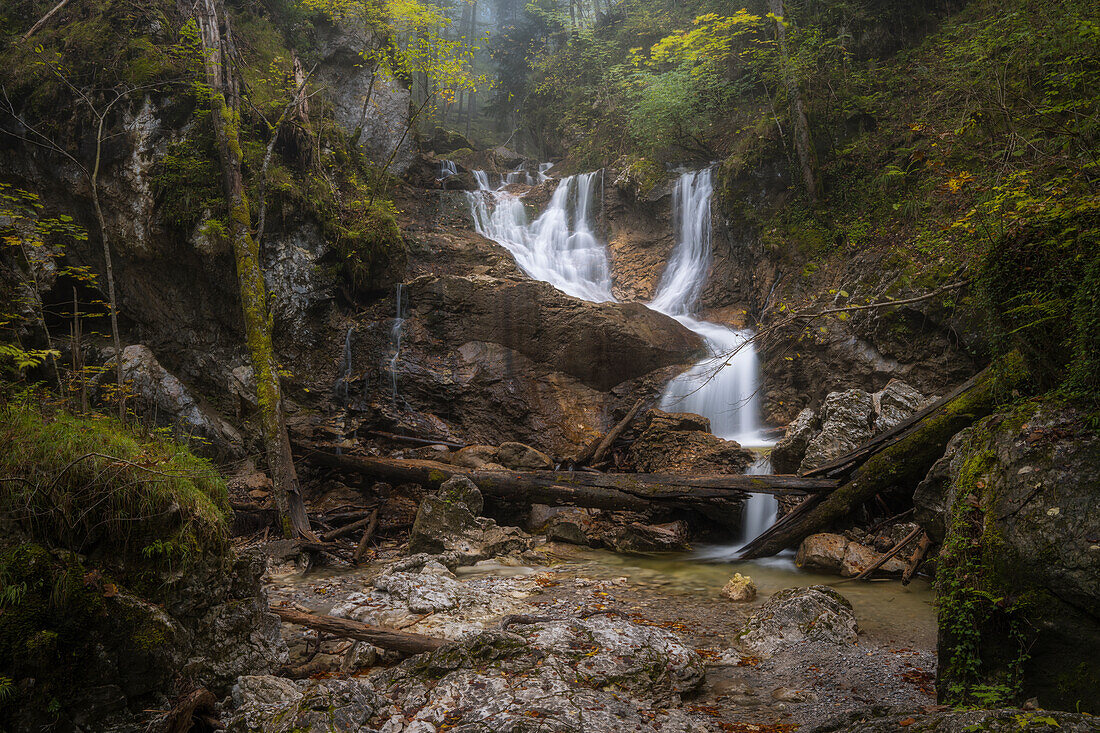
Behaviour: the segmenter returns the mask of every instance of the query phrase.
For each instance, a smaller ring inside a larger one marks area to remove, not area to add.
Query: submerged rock
[[[838,592],[825,585],[784,589],[774,594],[746,624],[742,640],[755,651],[772,654],[783,648],[805,642],[817,642],[847,646],[857,643],[858,626],[850,603]]]

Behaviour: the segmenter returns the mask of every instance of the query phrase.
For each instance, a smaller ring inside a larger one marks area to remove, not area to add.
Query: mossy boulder
[[[944,523],[946,530],[937,581],[939,589],[939,695],[944,702],[994,704],[1037,697],[1043,707],[1100,712],[1096,691],[1100,686],[1100,516],[1095,507],[1100,495],[1100,437],[1077,408],[1048,401],[1029,403],[983,420],[965,437],[944,469],[948,473],[941,504],[947,507]],[[924,487],[926,495],[935,488],[931,483]],[[924,506],[936,504],[925,496]]]

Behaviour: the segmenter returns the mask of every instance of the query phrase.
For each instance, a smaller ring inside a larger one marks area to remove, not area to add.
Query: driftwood
[[[366,527],[373,522],[377,524],[377,509],[358,520],[350,523],[326,533],[322,538],[326,541],[331,541],[352,533],[359,529]]]
[[[301,453],[302,459],[313,463],[359,472],[394,483],[415,483],[434,489],[454,475],[463,475],[471,479],[486,496],[511,502],[582,506],[595,508],[641,511],[658,505],[699,508],[719,500],[742,499],[745,493],[767,493],[777,495],[802,495],[827,491],[836,487],[837,482],[827,479],[809,479],[787,475],[751,475],[733,474],[686,476],[666,474],[569,472],[565,471],[523,471],[475,470],[430,461],[389,459],[345,455],[314,450]]]
[[[376,507],[372,512],[359,542],[353,555],[353,562],[358,565],[365,555],[369,544],[378,526],[379,516],[379,511]]]
[[[601,440],[594,442],[595,447],[588,451],[578,459],[578,465],[584,465],[600,463],[614,442],[632,423],[645,402],[645,399],[639,399],[626,414]]]
[[[856,576],[840,581],[840,583],[862,580],[868,578],[872,573],[898,554],[903,548],[919,534],[923,532],[923,528],[917,527],[888,551],[884,553],[873,563]]]
[[[902,585],[908,585],[911,581],[913,576],[933,543],[933,541],[926,531],[921,537],[917,547],[914,551],[908,562],[907,566],[902,576]]]
[[[413,633],[403,632],[370,625],[348,619],[310,614],[284,607],[274,607],[270,610],[284,621],[316,630],[330,635],[367,642],[379,648],[411,654],[417,654],[434,650],[445,644],[444,640]]]

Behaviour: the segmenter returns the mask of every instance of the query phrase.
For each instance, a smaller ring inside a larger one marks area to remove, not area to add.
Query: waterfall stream
[[[749,330],[737,330],[696,318],[698,302],[704,288],[711,263],[711,204],[714,174],[710,168],[682,173],[674,187],[673,219],[677,242],[660,280],[657,292],[649,307],[671,317],[704,338],[708,355],[668,384],[659,405],[663,410],[698,413],[710,419],[713,434],[754,449],[768,448],[771,443],[763,438],[759,414],[759,366]],[[595,302],[612,301],[610,269],[605,246],[595,238],[589,223],[597,172],[562,178],[545,212],[530,224],[520,197],[504,189],[511,183],[520,181],[518,170],[504,177],[500,187],[493,189],[485,171],[474,171],[480,190],[468,194],[476,231],[508,248],[524,272],[576,297]],[[744,508],[740,546],[775,521],[776,499],[766,494],[751,494]],[[748,469],[748,473],[768,473],[771,465],[763,455]],[[544,178],[544,168],[540,166],[539,177]]]
[[[589,224],[597,173],[593,172],[565,178],[559,183],[546,210],[530,224],[521,198],[505,189],[512,174],[506,175],[500,187],[493,189],[486,171],[474,171],[479,190],[468,195],[475,226],[478,233],[501,244],[511,252],[520,268],[532,278],[548,282],[569,295],[594,302],[615,300],[611,293],[610,267],[605,247],[596,238]],[[545,179],[545,168],[539,166],[538,179]]]

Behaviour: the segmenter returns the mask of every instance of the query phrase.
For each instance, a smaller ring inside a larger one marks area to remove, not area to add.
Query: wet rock
[[[136,344],[125,347],[122,354],[122,375],[131,392],[130,407],[138,413],[174,426],[186,435],[196,435],[209,441],[225,452],[232,452],[241,440],[240,434],[229,424],[198,398],[174,375],[166,370],[147,346]],[[113,359],[110,364],[112,368],[104,372],[100,379],[101,383],[114,378]]]
[[[873,397],[857,388],[841,392],[831,393],[826,397],[821,410],[821,431],[809,441],[799,471],[806,471],[825,464],[857,447],[872,437],[872,423],[874,411]]]
[[[725,597],[736,602],[749,602],[755,599],[757,595],[757,589],[751,577],[744,576],[737,572],[726,584],[721,590],[721,594]]]
[[[757,652],[772,654],[785,647],[805,642],[816,642],[835,645],[848,646],[857,643],[857,625],[850,603],[838,592],[825,586],[813,586],[801,588],[790,588],[776,592],[747,623],[741,640]]]
[[[675,473],[701,472],[716,473],[741,473],[755,458],[752,452],[744,449],[736,442],[721,439],[709,433],[709,419],[689,413],[668,413],[654,408],[647,413],[645,427],[631,446],[627,456],[638,471],[650,473],[670,472]]]
[[[788,425],[785,435],[771,450],[770,459],[773,470],[777,473],[784,474],[797,472],[811,440],[819,428],[816,412],[809,408],[802,410],[794,420]]]
[[[992,416],[975,425],[946,467],[950,477],[940,498],[946,508],[944,550],[940,552],[939,691],[949,702],[969,702],[972,685],[996,685],[1018,673],[1021,697],[1037,697],[1040,706],[1100,713],[1100,701],[1094,693],[1100,686],[1100,514],[1097,510],[1097,477],[1100,473],[1100,435],[1090,426],[1085,411],[1070,405],[1041,402],[1022,405],[1010,412]],[[981,637],[977,672],[971,664],[971,636],[956,637],[960,617],[951,613],[960,601],[985,594],[1005,599],[1002,605],[991,605],[964,619]],[[921,504],[934,492],[928,487]],[[966,664],[956,663],[962,654]]]
[[[883,432],[892,428],[923,408],[927,401],[925,397],[916,389],[903,381],[893,378],[881,391],[874,393],[873,398],[875,415],[873,425],[873,429],[875,433]]]
[[[839,573],[844,557],[846,548],[850,541],[842,535],[827,533],[818,533],[805,538],[800,545],[795,558],[795,564],[802,569],[819,571],[827,573]]]
[[[863,572],[880,558],[882,553],[857,542],[849,542],[845,548],[840,569],[840,574],[845,577],[853,577]],[[905,561],[896,556],[886,561],[874,573],[889,574],[899,574],[905,571],[906,565]]]
[[[607,390],[622,382],[642,376],[662,367],[688,362],[701,345],[699,337],[674,320],[646,308],[642,303],[593,303],[572,298],[544,282],[532,280],[505,280],[484,275],[462,276],[421,276],[407,284],[411,317],[422,323],[431,332],[456,348],[470,342],[492,342],[521,353],[533,361],[569,375],[598,390]]]
[[[493,464],[497,462],[498,449],[494,446],[482,445],[471,445],[460,449],[450,457],[450,464],[477,470],[482,469],[488,464]]]
[[[515,470],[551,470],[554,466],[552,459],[544,453],[524,444],[516,442],[505,442],[500,445],[496,455],[496,462],[507,468]]]
[[[686,522],[679,520],[670,523],[650,525],[635,522],[617,530],[611,540],[613,546],[618,552],[633,553],[675,551],[688,549],[689,528]]]

